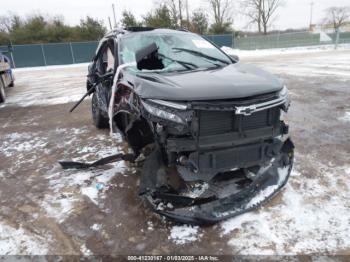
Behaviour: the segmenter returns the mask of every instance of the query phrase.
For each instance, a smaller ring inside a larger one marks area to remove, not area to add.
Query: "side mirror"
[[[229,55],[231,59],[237,62],[240,60],[238,56],[239,55],[230,54],[232,55]]]
[[[164,67],[163,63],[162,63],[161,59],[158,58],[158,48],[156,44],[157,43],[151,43],[151,44],[141,49],[136,52],[135,57],[137,64],[137,68],[140,70],[146,69],[149,70],[163,69]]]

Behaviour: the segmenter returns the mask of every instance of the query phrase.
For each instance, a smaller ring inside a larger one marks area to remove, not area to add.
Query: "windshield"
[[[154,42],[158,48],[158,56],[162,61],[164,68],[150,71],[165,72],[180,71],[205,69],[225,66],[232,63],[230,59],[213,45],[203,38],[194,34],[184,33],[138,33],[125,36],[120,40],[120,56],[122,64],[126,63],[135,62],[135,53],[142,48]],[[132,67],[130,70],[139,71],[136,67]],[[145,72],[150,70],[141,70]]]

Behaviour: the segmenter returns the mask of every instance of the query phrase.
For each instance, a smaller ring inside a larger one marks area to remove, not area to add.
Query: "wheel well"
[[[151,127],[149,123],[142,117],[137,119],[133,119],[132,115],[126,112],[119,112],[114,118],[115,123],[117,127],[123,134],[129,144],[137,155],[139,154],[143,147],[154,142],[154,135]]]

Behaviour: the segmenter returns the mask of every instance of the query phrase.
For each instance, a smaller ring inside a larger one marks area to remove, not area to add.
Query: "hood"
[[[134,87],[139,96],[143,98],[147,98],[179,101],[214,100],[240,98],[249,97],[274,92],[280,91],[284,85],[274,76],[258,68],[251,65],[244,64],[238,63],[229,65],[223,68],[211,70],[188,72],[173,74],[139,73],[134,80]]]

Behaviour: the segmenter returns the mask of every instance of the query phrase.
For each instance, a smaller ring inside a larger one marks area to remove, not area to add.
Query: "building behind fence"
[[[11,53],[6,54],[11,58],[12,66],[17,68],[24,67],[55,65],[62,65],[87,62],[91,61],[99,42],[92,42],[56,43],[23,45],[14,45]],[[328,40],[323,40],[320,33],[299,32],[295,33],[289,33],[269,35],[260,36],[238,37],[234,38],[232,34],[220,35],[207,35],[206,38],[220,47],[225,46],[245,50],[249,50],[273,48],[282,48],[318,45],[333,44],[336,37],[334,33],[328,34]],[[350,32],[340,33],[340,38],[339,43],[350,43]],[[0,46],[0,51],[8,49]]]

